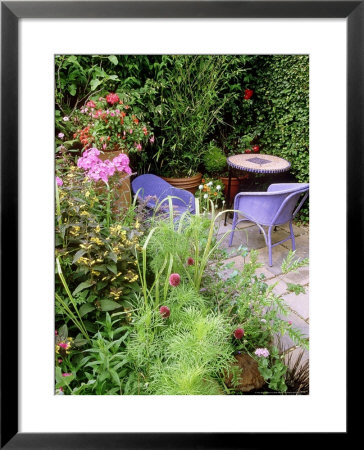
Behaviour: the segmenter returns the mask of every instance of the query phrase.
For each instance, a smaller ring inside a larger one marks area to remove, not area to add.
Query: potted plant
[[[225,58],[208,55],[176,55],[171,57],[171,68],[166,71],[162,94],[162,117],[160,127],[160,134],[155,158],[159,166],[160,173],[170,184],[187,189],[194,193],[201,183],[202,175],[200,171],[204,149],[204,143],[214,124],[221,120],[220,113],[228,97],[218,98],[224,86],[224,74],[228,64]]]
[[[73,120],[78,127],[76,131],[73,135],[73,138],[81,143],[83,152],[88,149],[95,148],[100,151],[99,158],[103,161],[110,161],[122,154],[127,154],[133,163],[136,159],[135,156],[140,154],[148,140],[153,142],[154,138],[149,127],[138,118],[131,110],[130,106],[121,100],[122,94],[112,93],[108,93],[105,97],[91,98],[75,113]],[[119,184],[115,187],[117,196],[120,199],[118,207],[122,208],[129,204],[131,199],[130,179],[119,174],[120,179]]]
[[[214,177],[219,177],[224,186],[225,198],[230,204],[239,190],[240,181],[241,177],[232,177],[231,182],[230,193],[230,197],[231,198],[227,199],[228,192],[227,159],[221,148],[218,147],[214,142],[210,142],[207,150],[204,156],[203,162],[207,172]]]

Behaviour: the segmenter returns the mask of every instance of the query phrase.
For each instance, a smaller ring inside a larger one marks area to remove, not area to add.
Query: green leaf
[[[95,310],[95,306],[89,303],[86,303],[81,306],[79,310],[80,316],[82,317],[86,314],[94,310]]]
[[[68,336],[68,328],[66,324],[65,324],[61,326],[58,331],[58,335],[61,340],[65,340]]]
[[[68,86],[68,90],[71,96],[75,96],[77,91],[77,88],[75,84],[72,84]]]
[[[83,256],[86,252],[86,250],[82,249],[78,251],[77,251],[75,255],[74,256],[72,263],[73,264],[78,261],[79,258]]]
[[[118,63],[118,60],[116,56],[115,55],[111,55],[107,58],[115,65],[119,64]]]
[[[117,275],[117,268],[116,264],[110,264],[106,266],[108,267],[107,268],[115,275]]]
[[[97,79],[93,79],[90,84],[91,86],[91,91],[97,90],[96,89],[101,83],[101,81]]]
[[[109,369],[109,372],[114,382],[120,387],[121,383],[120,382],[119,376],[118,376],[116,371],[113,369]]]
[[[121,307],[121,305],[114,301],[106,299],[102,300],[99,301],[101,308],[102,311],[111,311]]]
[[[72,294],[73,296],[85,289],[92,286],[94,283],[93,281],[89,280],[86,281],[81,283],[77,286],[77,287],[73,292]]]

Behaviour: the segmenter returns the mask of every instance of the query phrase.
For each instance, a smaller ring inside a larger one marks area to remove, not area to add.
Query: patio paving
[[[245,246],[250,250],[255,248],[258,252],[258,261],[265,265],[257,270],[257,274],[265,274],[265,282],[269,285],[276,284],[274,291],[277,295],[281,295],[288,306],[290,310],[289,315],[285,317],[285,320],[292,321],[293,326],[301,330],[305,337],[309,338],[309,271],[308,266],[300,268],[295,272],[291,272],[287,274],[282,274],[281,267],[282,261],[287,257],[289,248],[291,250],[291,240],[287,241],[273,248],[272,252],[273,262],[272,268],[268,264],[268,250],[263,235],[259,231],[257,226],[250,222],[243,222],[238,225],[239,230],[235,231],[232,246],[229,247],[230,234],[222,241],[221,246],[232,256],[225,261],[228,262],[234,262],[234,267],[226,270],[226,275],[230,271],[242,269],[244,262],[244,257],[235,254],[240,244]],[[296,223],[293,227],[296,240],[296,256],[300,258],[309,258],[309,230],[307,226],[297,226]],[[273,243],[281,240],[289,236],[289,229],[288,224],[282,226],[278,226],[276,231],[272,232],[272,239]],[[231,225],[232,219],[228,218],[226,226],[224,224],[224,215],[219,222],[217,230],[217,235],[218,239],[222,238],[225,233],[231,230]],[[286,354],[296,350],[296,346],[288,336],[280,337],[280,339]],[[295,293],[288,290],[287,283],[299,284],[304,287],[305,292],[297,295]],[[302,359],[302,363],[308,359],[308,351],[305,351],[305,355]]]

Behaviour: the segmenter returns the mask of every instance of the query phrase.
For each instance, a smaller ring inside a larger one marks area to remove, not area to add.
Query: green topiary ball
[[[210,175],[217,174],[226,171],[226,157],[221,149],[214,144],[215,143],[210,143],[209,147],[204,155],[204,159],[203,159],[206,170]]]

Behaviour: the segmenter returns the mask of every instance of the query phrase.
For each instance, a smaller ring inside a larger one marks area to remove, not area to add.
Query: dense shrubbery
[[[241,152],[255,144],[259,144],[263,153],[272,153],[288,159],[292,164],[292,172],[300,182],[308,181],[309,119],[309,75],[308,56],[297,55],[247,56],[171,56],[167,55],[147,56],[119,56],[56,56],[56,117],[58,125],[64,127],[62,116],[72,116],[85,101],[111,91],[119,93],[132,108],[135,115],[153,127],[155,135],[155,144],[147,146],[141,170],[164,174],[203,171],[203,154],[207,149],[207,145],[213,138],[226,154]],[[196,82],[199,90],[190,92]],[[168,161],[168,152],[175,156]]]

